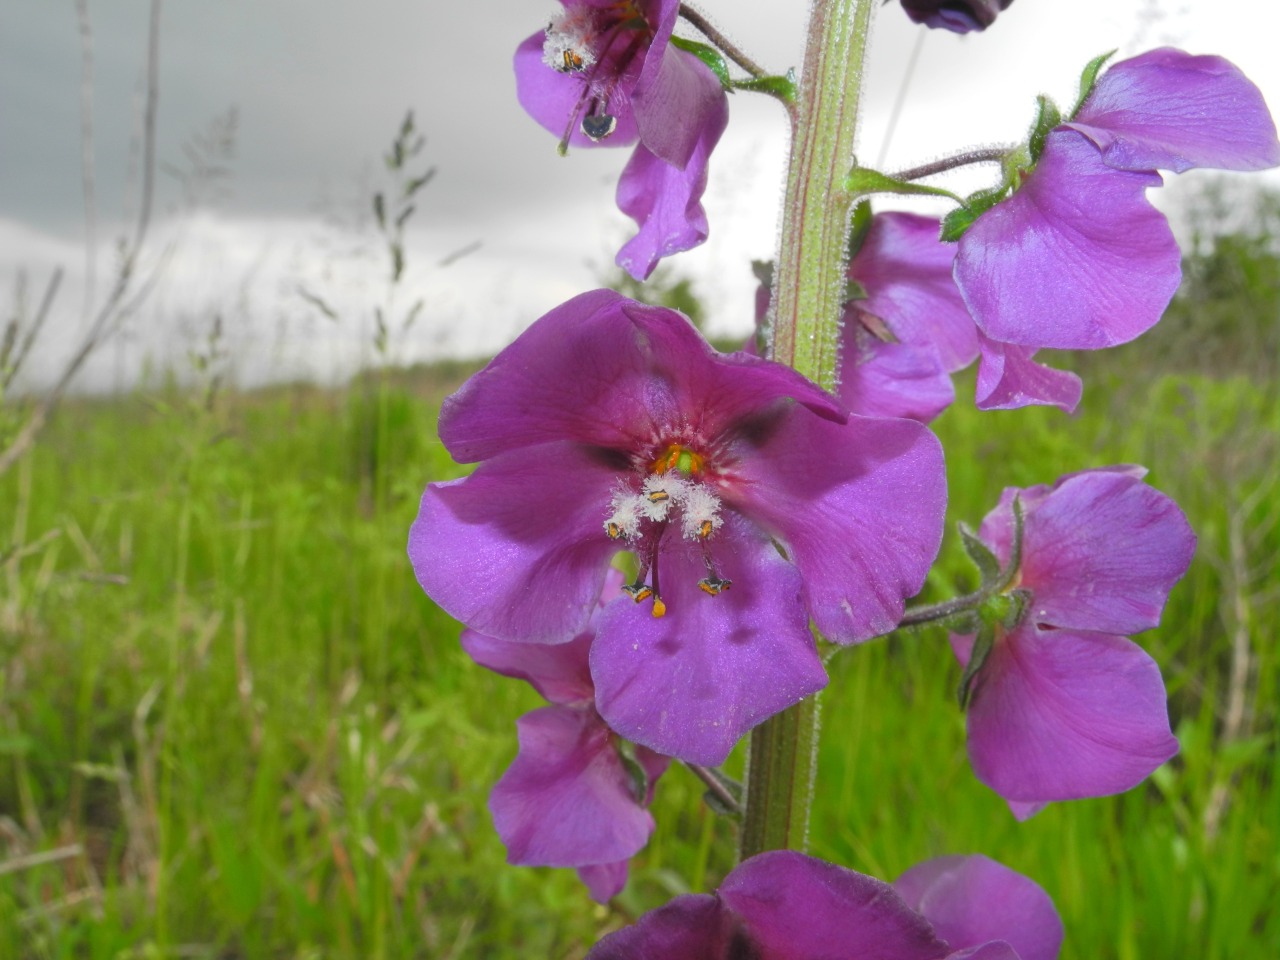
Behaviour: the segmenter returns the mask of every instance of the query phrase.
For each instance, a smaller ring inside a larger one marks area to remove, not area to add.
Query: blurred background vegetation
[[[570,871],[508,867],[484,805],[489,789],[516,751],[514,718],[540,701],[529,687],[476,668],[457,646],[458,628],[419,591],[403,551],[424,483],[462,475],[434,436],[439,403],[478,363],[375,368],[339,390],[292,384],[243,393],[227,386],[228,358],[212,322],[181,385],[158,380],[125,396],[67,400],[39,440],[0,481],[0,958],[340,958],[581,957],[598,936],[682,891],[710,889],[734,862],[735,827],[702,804],[700,783],[677,767],[658,784],[655,837],[634,862],[630,887],[608,908],[592,904]],[[1075,418],[1044,408],[982,415],[973,409],[971,375],[958,384],[959,401],[935,424],[948,452],[952,520],[979,521],[1004,486],[1040,483],[1088,466],[1137,461],[1186,510],[1201,540],[1192,570],[1174,592],[1160,628],[1137,639],[1163,666],[1182,752],[1141,787],[1117,797],[1054,805],[1023,825],[969,771],[954,690],[959,671],[940,631],[901,636],[839,653],[832,659],[811,838],[814,854],[887,879],[935,854],[981,851],[1037,879],[1055,899],[1067,929],[1064,958],[1272,958],[1280,941],[1280,801],[1276,786],[1280,395],[1280,195],[1210,186],[1191,206],[1184,284],[1162,325],[1138,342],[1107,352],[1054,358],[1085,376],[1085,400]],[[951,533],[925,593],[933,600],[974,584]],[[701,308],[690,282],[671,275],[647,294],[696,314]],[[413,306],[379,328],[396,335]]]

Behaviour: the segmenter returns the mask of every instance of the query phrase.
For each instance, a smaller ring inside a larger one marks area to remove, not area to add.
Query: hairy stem
[[[720,50],[743,69],[754,77],[758,78],[766,76],[767,72],[716,29],[701,13],[683,2],[679,7],[679,16],[688,22],[712,42]]]
[[[1001,162],[1014,147],[1010,145],[1006,145],[970,151],[944,158],[900,172],[891,175],[894,179],[909,182],[968,165],[986,162]]]
[[[844,303],[848,229],[853,199],[843,185],[845,174],[853,165],[860,85],[871,14],[876,0],[817,0],[812,10],[802,76],[798,93],[779,252],[774,273],[772,318],[774,359],[788,364],[829,390],[838,380],[840,319]],[[812,696],[754,728],[750,741],[745,813],[739,851],[744,859],[768,849],[804,849],[816,766],[819,710]]]

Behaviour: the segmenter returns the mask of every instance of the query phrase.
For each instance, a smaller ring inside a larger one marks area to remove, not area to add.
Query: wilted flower
[[[1014,0],[901,0],[904,9],[911,20],[917,23],[922,23],[932,28],[942,28],[958,33],[983,30],[992,24],[998,15],[1011,4]]]
[[[527,681],[552,704],[518,718],[519,753],[491,792],[489,804],[498,834],[507,848],[509,863],[531,866],[575,867],[596,901],[606,902],[626,885],[629,858],[644,846],[655,825],[648,809],[656,782],[668,765],[669,759],[637,746],[632,760],[621,752],[619,743],[596,711],[588,659],[595,626],[566,643],[554,645],[506,642],[468,630],[462,633],[461,644],[477,663],[501,674]],[[617,596],[622,587],[622,575],[615,571],[609,576],[601,604]]]
[[[753,356],[719,354],[675,311],[635,303],[607,290],[581,295],[541,318],[442,406],[439,435],[457,460],[483,462],[469,478],[427,487],[408,548],[421,586],[445,610],[478,632],[516,642],[562,643],[584,630],[612,557],[629,550],[637,563],[626,593],[601,613],[590,659],[597,709],[616,733],[664,754],[703,764],[720,763],[745,730],[821,688],[827,680],[807,624],[810,616],[827,639],[846,644],[891,631],[900,618],[905,598],[918,591],[939,544],[945,495],[940,445],[926,428],[911,421],[847,417],[834,399],[790,369]]]
[[[519,102],[539,124],[561,137],[562,146],[638,145],[618,184],[617,205],[638,223],[640,232],[620,250],[616,262],[637,279],[647,278],[660,258],[698,246],[709,231],[700,201],[705,188],[709,156],[728,123],[727,98],[719,80],[697,57],[669,43],[679,7],[678,0],[561,0],[564,9],[540,32],[526,39],[516,50],[515,67]]]
[[[1013,501],[1017,497],[1024,515],[1021,560],[1013,585],[1024,597],[1024,612],[1011,630],[997,626],[990,650],[975,652],[975,636],[952,636],[957,657],[967,666],[972,656],[983,657],[972,683],[968,707],[968,749],[976,776],[1006,799],[1019,819],[1029,816],[1051,801],[1107,795],[1132,788],[1177,751],[1178,745],[1170,730],[1164,688],[1157,663],[1124,635],[1156,626],[1170,589],[1189,567],[1196,540],[1177,504],[1143,482],[1141,466],[1087,470],[1061,478],[1053,487],[1006,488],[999,504],[985,519],[978,534],[1003,565],[1010,563],[1014,525]]]
[[[1074,117],[1049,131],[1037,162],[1011,196],[978,217],[959,241],[954,277],[984,338],[978,405],[990,408],[1041,402],[1073,407],[1079,384],[1029,362],[1037,348],[1097,349],[1127,342],[1157,323],[1180,280],[1180,253],[1166,219],[1146,200],[1146,190],[1162,184],[1157,168],[1179,172],[1198,166],[1250,171],[1280,164],[1280,141],[1260,92],[1229,61],[1162,48],[1116,64],[1101,75]]]
[[[739,960],[808,960],[812,958],[872,958],[884,960],[1054,960],[1063,932],[1049,898],[1031,881],[983,857],[947,857],[914,867],[892,887],[882,881],[793,851],[764,852],[743,862],[727,876],[715,895],[683,895],[596,944],[587,960]]]

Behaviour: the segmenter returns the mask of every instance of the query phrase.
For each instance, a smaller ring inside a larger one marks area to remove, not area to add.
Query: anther
[[[610,539],[617,540],[623,538],[623,532],[618,523],[610,521],[606,525],[606,532]]]
[[[711,596],[715,596],[728,589],[733,584],[731,580],[709,577],[698,581],[698,587]]]
[[[635,603],[639,603],[648,598],[654,595],[652,589],[646,584],[642,582],[623,586],[623,591],[632,598]],[[655,604],[661,602],[659,599]]]
[[[655,618],[664,617],[666,610],[666,606],[661,598],[655,596],[652,608],[652,616]]]
[[[653,503],[657,503],[666,501],[670,499],[670,494],[665,490],[657,489],[649,492],[648,497],[649,501]]]
[[[714,529],[713,521],[709,519],[703,519],[699,525],[697,530],[699,538],[706,539],[710,537]]]

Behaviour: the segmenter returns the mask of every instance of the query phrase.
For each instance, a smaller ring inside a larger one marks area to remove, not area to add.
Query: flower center
[[[628,486],[614,493],[611,503],[612,512],[604,524],[605,533],[613,540],[625,540],[637,553],[641,565],[635,581],[622,589],[637,603],[652,597],[654,617],[665,615],[666,605],[660,594],[658,563],[662,538],[671,527],[678,526],[683,540],[698,545],[708,576],[698,581],[698,586],[710,596],[716,596],[730,587],[732,581],[718,577],[711,555],[709,541],[722,526],[721,500],[702,479],[705,463],[704,455],[680,444],[670,444],[652,461],[637,494]]]
[[[651,32],[635,0],[621,0],[610,5],[598,7],[580,3],[567,6],[547,25],[543,47],[543,63],[561,73],[578,75],[583,83],[583,93],[570,115],[567,129],[560,145],[560,152],[565,153],[571,132],[580,121],[582,132],[593,141],[604,140],[617,129],[617,116],[609,112],[609,102],[619,82],[637,53],[647,45]]]

